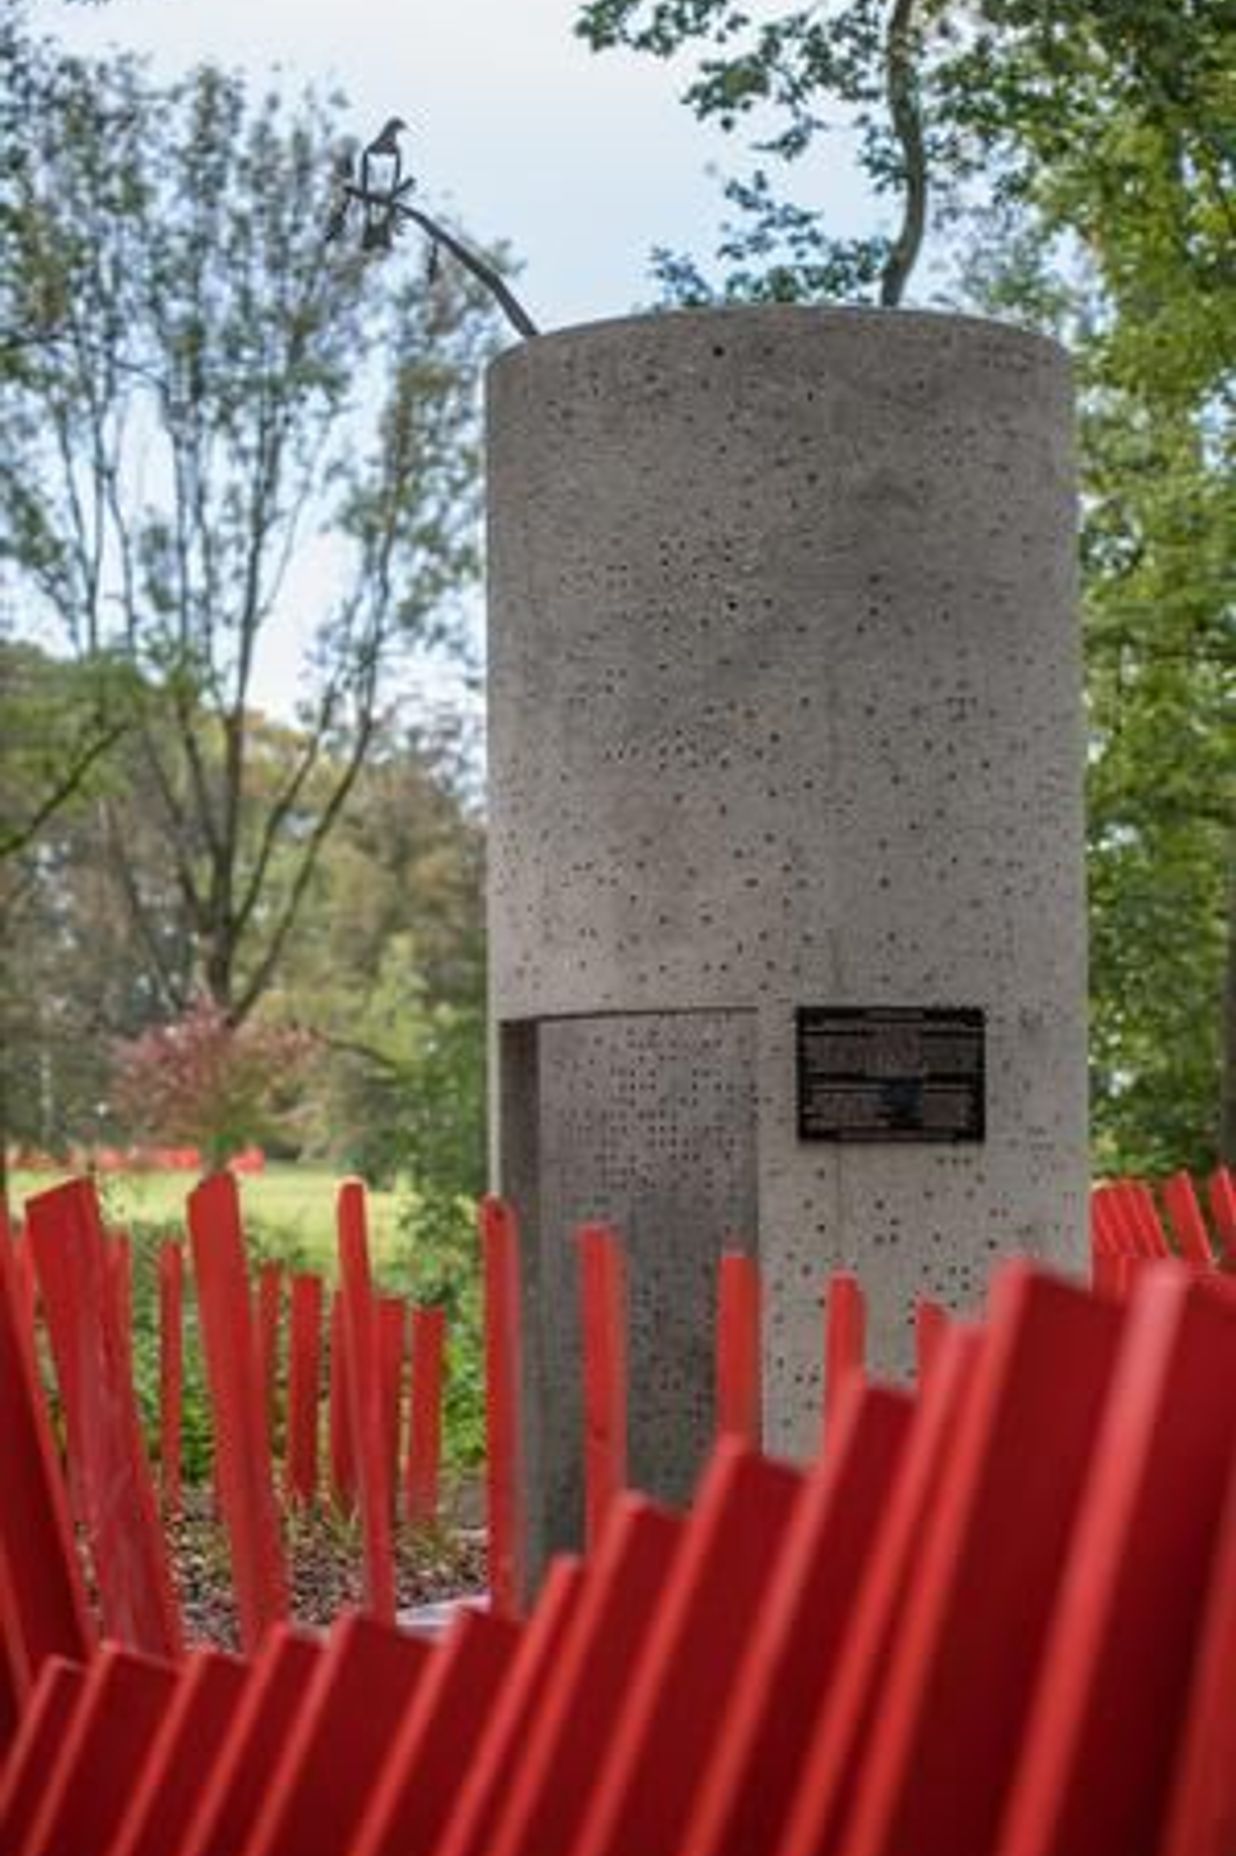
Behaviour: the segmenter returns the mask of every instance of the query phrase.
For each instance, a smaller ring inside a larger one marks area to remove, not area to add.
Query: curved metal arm
[[[479,281],[495,300],[519,335],[524,338],[534,337],[541,332],[505,281],[493,267],[465,246],[428,214],[408,202],[402,195],[414,183],[407,181],[393,193],[374,194],[354,184],[346,184],[344,190],[347,197],[357,200],[367,207],[377,207],[412,220],[437,244],[443,247]]]

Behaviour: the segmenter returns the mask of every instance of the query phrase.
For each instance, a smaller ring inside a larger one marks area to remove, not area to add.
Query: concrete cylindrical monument
[[[714,1265],[734,1240],[757,1250],[763,1268],[766,1444],[805,1455],[820,1429],[821,1285],[832,1267],[857,1269],[870,1299],[869,1353],[878,1370],[908,1369],[914,1294],[971,1306],[999,1252],[1083,1260],[1087,1185],[1081,676],[1076,608],[1071,386],[1066,355],[1049,341],[999,325],[929,314],[774,307],[619,320],[536,339],[504,355],[489,373],[491,950],[497,1179],[523,1216],[533,1549],[578,1538],[581,1416],[572,1226],[583,1217],[611,1218],[630,1248],[632,1481],[671,1500],[686,1496],[711,1430]]]

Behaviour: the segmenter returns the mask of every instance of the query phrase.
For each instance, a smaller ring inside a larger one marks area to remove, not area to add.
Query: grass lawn
[[[262,1254],[291,1257],[299,1266],[333,1273],[335,1256],[334,1205],[338,1176],[328,1168],[293,1164],[268,1166],[264,1173],[240,1180],[241,1201],[249,1234]],[[109,1223],[122,1228],[131,1225],[173,1233],[183,1229],[183,1207],[196,1178],[187,1172],[108,1174],[99,1181]],[[368,1198],[371,1254],[377,1267],[394,1261],[400,1241],[396,1226],[397,1194],[391,1191],[371,1191]],[[17,1211],[26,1197],[47,1189],[69,1175],[16,1173],[10,1179],[10,1204]]]

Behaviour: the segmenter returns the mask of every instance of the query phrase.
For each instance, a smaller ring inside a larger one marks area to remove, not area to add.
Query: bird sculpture
[[[398,137],[408,127],[401,117],[390,117],[378,134],[361,152],[360,190],[365,200],[365,224],[362,242],[362,249],[389,249],[396,223],[393,208],[393,201],[402,177],[402,159]]]

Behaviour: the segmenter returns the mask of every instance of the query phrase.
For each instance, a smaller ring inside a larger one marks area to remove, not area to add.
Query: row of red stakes
[[[1206,1185],[1214,1236],[1209,1229],[1192,1176],[1182,1170],[1161,1183],[1158,1195],[1146,1180],[1116,1179],[1097,1186],[1091,1197],[1091,1233],[1094,1283],[1119,1292],[1139,1267],[1175,1255],[1200,1270],[1236,1265],[1236,1176],[1222,1164],[1215,1169]]]
[[[983,1326],[950,1323],[919,1393],[850,1379],[831,1416],[826,1450],[805,1469],[773,1461],[734,1439],[721,1443],[687,1516],[628,1493],[614,1496],[593,1554],[555,1561],[527,1620],[464,1611],[435,1645],[369,1617],[347,1616],[321,1641],[276,1624],[244,1661],[201,1650],[176,1663],[108,1645],[91,1655],[67,1546],[0,1616],[39,1656],[0,1779],[0,1849],[13,1856],[543,1856],[1230,1856],[1236,1824],[1236,1300],[1227,1281],[1165,1261],[1116,1299],[1014,1263],[998,1273]],[[57,1482],[32,1407],[8,1447]],[[0,1375],[22,1352],[11,1298],[0,1280]],[[0,1521],[0,1539],[43,1518],[19,1475],[20,1516]]]
[[[165,1546],[155,1520],[132,1402],[131,1314],[125,1242],[105,1242],[91,1186],[78,1181],[32,1201],[30,1243],[18,1251],[29,1327],[36,1261],[67,1420],[72,1507],[91,1545],[105,1629],[134,1647],[167,1654],[181,1636]],[[263,1266],[251,1296],[235,1184],[225,1175],[191,1195],[189,1214],[217,1443],[215,1488],[231,1544],[243,1642],[251,1646],[269,1624],[287,1617],[288,1588],[277,1519],[271,1447],[282,1278],[276,1265]],[[347,1505],[359,1493],[367,1606],[388,1622],[396,1611],[393,1540],[407,1312],[399,1299],[374,1296],[370,1277],[363,1187],[348,1181],[338,1200],[341,1284],[332,1308],[330,1415],[332,1478],[336,1500]],[[485,1272],[489,1576],[496,1609],[516,1613],[522,1592],[518,1237],[509,1207],[491,1198],[480,1216]],[[627,1484],[626,1290],[622,1245],[607,1228],[593,1224],[579,1232],[585,1407],[586,1541],[595,1544],[613,1499]],[[716,1329],[717,1433],[761,1443],[760,1280],[753,1258],[735,1252],[721,1258]],[[284,1491],[291,1502],[310,1501],[316,1491],[322,1327],[321,1279],[292,1278]],[[440,1310],[413,1311],[413,1377],[406,1499],[410,1521],[434,1522],[438,1506],[444,1325]],[[1135,1242],[1138,1265],[1169,1250],[1148,1186],[1124,1181],[1095,1192],[1095,1282],[1106,1290],[1127,1291]],[[165,1509],[179,1502],[183,1263],[178,1245],[161,1252],[161,1467]],[[865,1317],[862,1289],[851,1272],[837,1271],[825,1287],[825,1420],[850,1377],[863,1372]],[[1197,1268],[1216,1256],[1189,1177],[1178,1174],[1163,1191],[1182,1255]],[[922,1297],[915,1308],[919,1378],[929,1370],[948,1323],[944,1309]],[[1234,1252],[1232,1178],[1220,1168],[1209,1182],[1217,1244]],[[111,1338],[80,1367],[82,1343]],[[102,1412],[122,1417],[119,1436],[99,1422]],[[101,1325],[84,1318],[91,1306],[111,1312]],[[254,1339],[238,1349],[252,1310]]]

